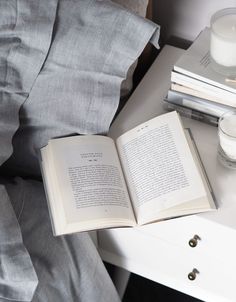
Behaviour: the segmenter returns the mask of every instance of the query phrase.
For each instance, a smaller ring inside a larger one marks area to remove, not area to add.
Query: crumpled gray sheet
[[[59,301],[99,301],[120,301],[95,247],[86,233],[57,237],[53,237],[50,224],[43,186],[41,180],[31,180],[28,178],[40,178],[38,159],[38,149],[46,144],[49,138],[77,133],[106,133],[118,106],[120,93],[120,86],[125,77],[129,67],[137,58],[150,39],[157,45],[159,30],[158,26],[135,15],[107,1],[84,0],[42,0],[38,1],[18,0],[2,0],[0,4],[0,157],[1,170],[0,199],[1,206],[0,217],[0,301],[32,301],[36,302]]]
[[[12,138],[19,125],[19,109],[28,96],[34,82],[45,60],[51,41],[51,37],[56,14],[57,2],[53,0],[33,1],[22,0],[22,1],[4,0],[0,2],[0,165],[9,158],[12,152]],[[38,282],[29,254],[22,241],[21,231],[7,193],[5,189],[4,184],[0,184],[0,205],[1,209],[0,214],[0,298],[5,298],[10,300],[29,301],[31,300]]]

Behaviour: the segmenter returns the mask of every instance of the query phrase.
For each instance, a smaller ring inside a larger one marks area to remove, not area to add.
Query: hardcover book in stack
[[[220,116],[227,111],[231,111],[236,109],[236,80],[235,76],[223,74],[218,69],[217,71],[211,62],[209,49],[210,41],[210,28],[205,28],[199,35],[193,43],[184,53],[175,64],[171,73],[171,85],[164,103],[165,108],[169,110],[175,110],[185,116],[204,121],[213,125],[217,125]]]

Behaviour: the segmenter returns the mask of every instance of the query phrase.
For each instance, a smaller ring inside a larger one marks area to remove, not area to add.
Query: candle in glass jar
[[[230,112],[225,114],[220,118],[219,123],[219,139],[220,145],[226,156],[230,159],[234,161],[236,161],[236,112]]]
[[[229,9],[224,9],[214,14],[211,19],[211,34],[210,51],[212,59],[218,64],[227,67],[236,67],[236,8],[227,8]]]

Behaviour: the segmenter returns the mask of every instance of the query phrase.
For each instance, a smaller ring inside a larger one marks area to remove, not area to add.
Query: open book
[[[42,160],[41,164],[43,176],[53,228],[54,234],[58,235],[75,232],[114,227],[123,227],[141,225],[168,218],[207,211],[215,208],[215,206],[207,180],[196,152],[190,138],[186,136],[179,115],[175,112],[169,112],[148,121],[121,135],[115,142],[110,137],[94,135],[75,136],[50,140],[47,146],[41,149]]]

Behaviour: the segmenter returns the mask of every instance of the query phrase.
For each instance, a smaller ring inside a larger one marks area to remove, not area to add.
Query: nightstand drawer
[[[193,251],[191,253],[199,253],[203,255],[207,255],[221,260],[222,258],[235,260],[236,251],[236,230],[232,228],[224,227],[216,222],[204,219],[205,214],[201,215],[196,215],[165,221],[150,225],[148,225],[136,229],[137,231],[162,240],[173,245],[180,246],[178,247]],[[236,267],[236,262],[232,261],[230,264]]]
[[[98,235],[99,246],[99,250],[103,259],[107,261],[150,279],[199,298],[205,301],[219,302],[228,301],[236,301],[236,292],[234,288],[236,283],[236,276],[233,269],[225,264],[230,262],[228,258],[227,261],[220,261],[214,258],[214,254],[210,257],[207,255],[201,257],[197,254],[153,237],[133,229],[118,229],[114,230],[108,230],[100,231]]]

